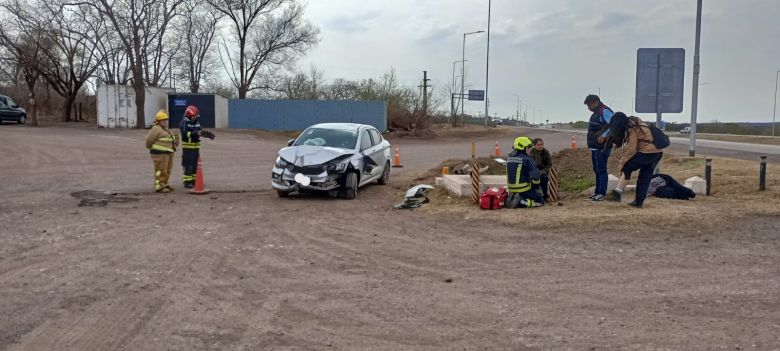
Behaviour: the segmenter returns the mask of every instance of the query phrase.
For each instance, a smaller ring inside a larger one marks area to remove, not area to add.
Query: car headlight
[[[277,157],[276,162],[275,160],[275,165],[277,168],[281,168],[283,169],[287,167],[289,163],[280,157]]]
[[[326,171],[331,172],[342,172],[346,170],[348,166],[350,161],[348,158],[344,160],[328,163],[326,166]]]

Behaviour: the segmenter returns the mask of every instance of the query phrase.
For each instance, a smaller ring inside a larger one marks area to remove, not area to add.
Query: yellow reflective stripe
[[[527,183],[520,183],[522,184],[518,184],[508,185],[507,190],[510,192],[517,192],[517,193],[521,192],[525,192],[531,190],[531,185]]]
[[[153,150],[173,153],[175,151],[171,148],[169,148],[155,144],[153,144],[151,148]]]
[[[540,180],[532,180],[532,181],[531,183],[535,185],[537,185],[541,183]]]
[[[187,146],[199,146],[200,144],[200,142],[183,142],[182,145]]]
[[[201,147],[199,146],[182,146],[183,149],[198,149]]]
[[[176,139],[175,138],[167,137],[162,137],[158,139],[158,141],[167,142],[172,142]]]

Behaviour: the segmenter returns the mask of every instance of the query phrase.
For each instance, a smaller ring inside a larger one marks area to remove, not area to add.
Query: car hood
[[[334,159],[348,155],[354,154],[355,150],[328,147],[303,145],[301,146],[294,146],[281,149],[278,153],[280,157],[286,161],[294,163],[297,166],[307,166],[324,164]]]

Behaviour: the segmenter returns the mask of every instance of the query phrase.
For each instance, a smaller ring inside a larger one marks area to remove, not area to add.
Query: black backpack
[[[670,146],[670,140],[668,136],[664,132],[658,128],[652,123],[646,123],[646,126],[650,129],[653,139],[653,145],[658,149],[664,149]]]

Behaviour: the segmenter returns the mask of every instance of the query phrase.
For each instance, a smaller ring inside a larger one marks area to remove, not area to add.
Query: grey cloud
[[[358,15],[352,16],[345,16],[345,15],[333,17],[326,22],[326,26],[327,28],[338,32],[347,33],[361,32],[366,31],[370,28],[370,23],[380,16],[380,12],[374,11]]]

